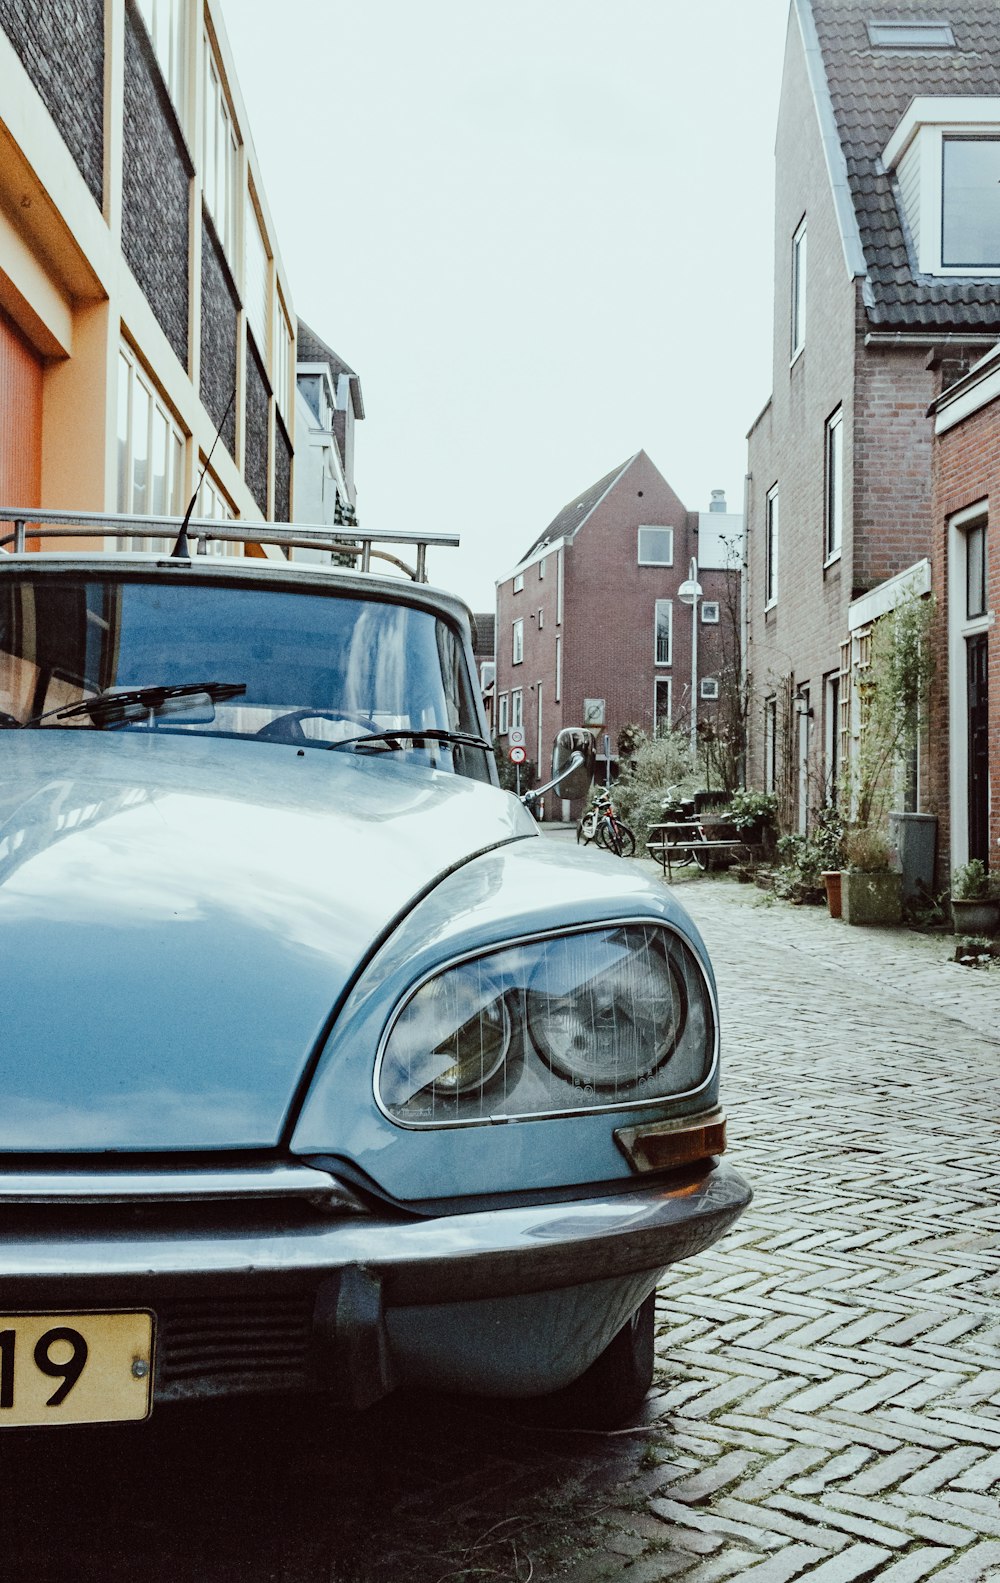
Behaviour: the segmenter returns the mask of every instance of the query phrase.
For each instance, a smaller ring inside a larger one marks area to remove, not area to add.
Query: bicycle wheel
[[[620,848],[619,855],[627,857],[633,856],[635,852],[635,837],[633,831],[623,824],[617,822],[616,826],[620,842]]]
[[[710,868],[711,852],[703,847],[700,843],[694,843],[691,848],[691,856],[694,862],[700,870],[704,872]]]

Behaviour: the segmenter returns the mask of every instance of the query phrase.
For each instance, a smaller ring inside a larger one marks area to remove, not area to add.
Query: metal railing
[[[187,524],[188,537],[197,543],[197,555],[206,555],[208,543],[256,543],[284,549],[307,548],[356,557],[362,571],[369,572],[373,558],[391,563],[417,583],[426,582],[426,552],[429,547],[458,547],[461,538],[456,534],[400,530],[388,533],[367,533],[352,525],[342,537],[326,528],[312,528],[298,524],[248,520],[227,522],[192,518]],[[91,538],[103,534],[132,539],[178,538],[182,524],[182,518],[105,513],[56,511],[32,508],[0,506],[0,525],[10,523],[14,531],[0,537],[0,550],[12,546],[15,553],[24,553],[28,539]],[[416,550],[416,564],[412,567],[392,553],[373,547],[377,544],[408,546]]]

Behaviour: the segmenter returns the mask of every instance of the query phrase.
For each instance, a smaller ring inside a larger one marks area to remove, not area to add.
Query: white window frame
[[[188,0],[137,0],[137,6],[145,24],[165,84],[179,118],[184,121],[187,66],[187,34]]]
[[[523,688],[511,689],[510,698],[510,725],[511,729],[523,728],[524,722],[523,699]]]
[[[230,261],[234,261],[237,227],[237,203],[239,184],[239,140],[221,69],[213,43],[206,28],[203,34],[203,90],[202,187],[205,201],[224,251]]]
[[[511,661],[512,665],[519,665],[523,663],[524,655],[524,618],[517,618],[512,622]]]
[[[258,351],[266,369],[270,370],[271,338],[271,254],[252,192],[248,186],[245,194],[244,209],[244,305],[248,324]]]
[[[543,556],[538,563],[538,577],[539,581],[544,579],[546,572],[546,561],[547,557]]]
[[[509,699],[507,691],[498,695],[497,702],[497,736],[504,736],[508,733],[509,717]]]
[[[226,522],[236,521],[238,514],[213,474],[209,470],[201,481],[195,516],[205,519]],[[207,554],[218,558],[243,556],[245,547],[238,541],[208,540],[205,546]]]
[[[970,530],[985,523],[987,534],[987,558],[989,554],[990,504],[988,496],[948,518],[948,664],[949,776],[951,819],[951,865],[953,869],[967,862],[969,855],[968,827],[969,743],[967,681],[967,640],[990,630],[994,614],[989,607],[989,588],[986,592],[986,611],[970,618],[967,609],[967,555]]]
[[[804,216],[792,236],[790,288],[790,363],[794,363],[803,350],[806,342],[808,265],[807,254],[807,220]]]
[[[563,639],[561,634],[557,634],[555,642],[555,703],[561,702],[562,692]]]
[[[843,410],[841,405],[830,417],[825,424],[824,447],[824,565],[828,566],[840,559],[842,554],[844,510],[844,480],[843,449],[844,443]]]
[[[702,677],[700,684],[700,695],[703,700],[714,701],[719,699],[720,690],[718,678],[714,677]]]
[[[968,277],[987,279],[1000,277],[1000,266],[947,266],[942,263],[943,227],[944,141],[951,136],[987,140],[1000,138],[1000,96],[916,96],[911,102],[882,154],[885,168],[898,176],[905,160],[917,159],[915,199],[917,213],[906,213],[911,235],[915,242],[917,272],[945,278]]]
[[[779,500],[779,489],[777,483],[767,493],[765,500],[764,554],[765,558],[764,578],[765,610],[773,608],[778,600],[778,580],[780,543],[779,534],[780,523]]]
[[[293,360],[294,335],[290,321],[279,293],[275,293],[275,328],[274,379],[273,389],[278,408],[287,415],[290,396],[290,384]]]
[[[542,630],[544,626],[544,608],[539,607],[537,613],[537,629]]]
[[[701,605],[701,620],[703,624],[719,624],[720,618],[720,606],[718,601],[703,601]]]
[[[665,730],[669,730],[672,725],[672,677],[668,675],[662,675],[654,677],[653,688],[653,734],[654,738],[658,737],[661,733],[658,709],[658,699],[665,691],[667,703],[665,714]]]
[[[518,573],[513,576],[512,590],[515,595],[523,591],[524,585],[524,577],[523,573]]]
[[[154,516],[183,516],[187,503],[185,497],[185,465],[187,438],[151,379],[130,347],[124,343],[119,346],[117,424],[116,444],[120,447],[124,439],[124,454],[119,450],[116,474],[117,511],[127,514]],[[145,499],[137,501],[135,492],[136,390],[138,385],[146,403],[145,446],[146,464]],[[161,510],[152,499],[152,465],[154,425],[166,436],[165,500]],[[120,547],[168,552],[173,542],[165,537],[151,540],[137,537],[133,540],[119,540]],[[126,499],[122,494],[123,477]]]
[[[668,667],[672,665],[672,648],[673,626],[672,611],[673,601],[668,599],[660,599],[655,601],[654,608],[654,664],[658,667]],[[667,631],[666,658],[661,658],[659,651],[660,626],[661,616],[665,612]]]
[[[484,661],[480,663],[479,675],[481,692],[485,693],[489,686],[495,684],[496,666],[494,661]]]
[[[648,524],[638,526],[637,547],[637,564],[659,567],[674,565],[674,531],[673,526]],[[643,553],[643,536],[648,534],[667,535],[668,554],[665,558],[661,557],[651,558]]]

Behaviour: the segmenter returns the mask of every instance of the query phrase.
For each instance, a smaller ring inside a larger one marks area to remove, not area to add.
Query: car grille
[[[309,1292],[258,1296],[171,1297],[156,1303],[156,1345],[155,1400],[160,1401],[223,1393],[302,1389],[310,1383],[310,1345],[314,1297]]]

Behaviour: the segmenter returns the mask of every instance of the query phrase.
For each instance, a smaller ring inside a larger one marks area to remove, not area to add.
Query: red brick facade
[[[937,435],[933,471],[934,545],[932,563],[937,663],[931,709],[932,766],[930,795],[939,819],[939,880],[944,885],[952,868],[969,857],[967,786],[968,731],[965,718],[967,679],[964,659],[968,633],[985,632],[988,660],[990,809],[988,847],[990,868],[1000,872],[1000,644],[993,621],[1000,606],[1000,525],[989,515],[989,503],[1000,501],[1000,393]],[[966,603],[965,560],[968,527],[986,519],[987,571],[986,618],[969,622]],[[948,407],[943,407],[938,421],[947,420]]]
[[[689,511],[643,451],[633,458],[577,529],[527,557],[516,573],[497,585],[497,633],[496,728],[501,726],[505,706],[510,724],[513,691],[521,690],[527,755],[547,777],[554,738],[561,727],[591,724],[600,753],[607,732],[614,761],[619,731],[630,724],[653,734],[656,683],[670,683],[670,722],[685,729],[690,720],[692,610],[677,599],[677,587],[688,577],[690,558],[698,556],[698,513]],[[702,680],[719,676],[721,639],[728,605],[737,597],[738,573],[699,568],[703,602],[717,602],[721,621],[715,625],[698,619],[698,721],[710,720],[716,705],[700,696]],[[640,526],[673,528],[673,564],[639,565],[638,540]],[[670,662],[656,663],[656,601],[672,601]],[[585,721],[585,700],[604,700],[604,722]],[[513,662],[513,625],[522,622],[523,658]]]

